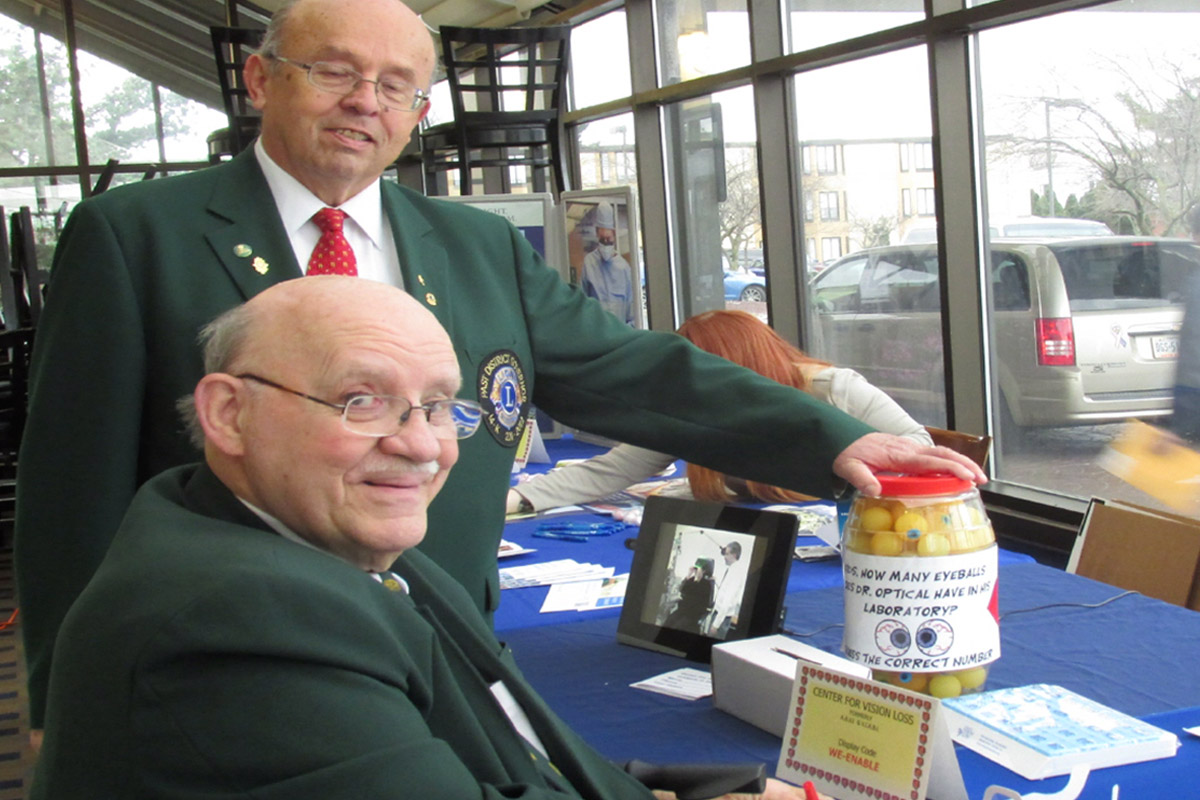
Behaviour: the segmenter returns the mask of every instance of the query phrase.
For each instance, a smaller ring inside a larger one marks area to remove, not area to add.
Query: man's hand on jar
[[[987,478],[981,467],[966,456],[946,447],[921,445],[903,437],[877,432],[862,436],[841,452],[833,462],[833,471],[861,493],[868,496],[878,496],[881,486],[874,473],[879,472],[891,472],[917,474],[938,472],[951,474],[978,484],[986,484]]]

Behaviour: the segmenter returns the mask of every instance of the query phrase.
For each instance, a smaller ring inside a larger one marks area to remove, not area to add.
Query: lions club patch
[[[529,396],[524,371],[516,354],[508,350],[501,350],[490,355],[480,366],[477,383],[478,399],[484,410],[483,422],[495,440],[505,447],[515,447],[519,442],[528,421],[524,411]]]

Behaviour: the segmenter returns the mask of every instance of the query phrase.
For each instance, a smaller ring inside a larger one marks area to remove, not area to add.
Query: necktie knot
[[[307,275],[357,275],[355,255],[343,232],[343,223],[346,216],[345,212],[334,208],[326,207],[316,212],[312,218],[322,233],[308,263]]]
[[[335,233],[341,233],[343,229],[343,223],[346,216],[345,212],[335,208],[325,207],[314,214],[313,219],[316,224],[324,234]]]

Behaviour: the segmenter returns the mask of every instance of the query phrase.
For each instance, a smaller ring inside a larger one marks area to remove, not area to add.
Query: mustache
[[[370,465],[364,468],[363,472],[366,477],[383,474],[390,475],[404,475],[413,474],[431,477],[439,472],[440,466],[436,460],[421,462],[417,462],[406,459],[398,459],[394,461]]]

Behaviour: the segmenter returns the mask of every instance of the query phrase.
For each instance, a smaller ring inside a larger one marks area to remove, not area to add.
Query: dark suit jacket
[[[138,485],[165,468],[197,460],[175,412],[175,401],[192,390],[203,371],[195,336],[201,325],[267,287],[302,274],[252,150],[227,164],[175,177],[115,188],[77,206],[60,239],[35,345],[29,416],[22,448],[17,510],[16,561],[30,679],[32,723],[38,726],[53,638],[64,613],[97,567]],[[455,344],[464,379],[463,396],[478,398],[489,363],[507,350],[521,363],[532,402],[565,423],[756,480],[828,497],[835,482],[828,468],[833,457],[869,427],[814,399],[704,353],[674,334],[633,331],[558,277],[510,224],[498,216],[460,204],[431,200],[385,181],[384,206],[395,235],[405,286],[439,318]],[[421,549],[463,584],[482,610],[496,608],[496,554],[514,450],[483,429],[462,446],[457,467],[431,509],[429,533]]]
[[[51,682],[45,748],[39,761],[31,798],[83,800],[239,798],[302,800],[499,797],[552,798],[650,798],[647,791],[580,740],[537,697],[459,584],[417,551],[402,556],[395,569],[411,587],[411,595],[387,587],[350,563],[273,533],[203,466],[186,466],[156,477],[139,492],[102,565],[64,622]],[[519,737],[488,689],[501,680],[526,712],[554,768]]]

